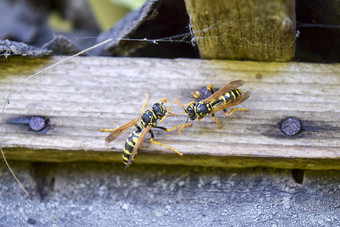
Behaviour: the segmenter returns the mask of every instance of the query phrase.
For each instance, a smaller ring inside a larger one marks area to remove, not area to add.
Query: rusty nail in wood
[[[30,131],[37,133],[46,133],[51,127],[49,119],[48,119],[44,117],[36,116],[30,117],[32,116],[25,116],[21,117],[7,119],[7,121],[6,122],[10,124],[15,124],[22,125]]]
[[[290,117],[282,121],[281,126],[281,131],[286,135],[291,136],[295,135],[300,132],[301,128],[301,121],[298,119],[294,117]]]

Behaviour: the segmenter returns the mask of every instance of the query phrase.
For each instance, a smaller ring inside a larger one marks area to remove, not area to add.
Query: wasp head
[[[163,103],[155,103],[152,108],[153,111],[157,117],[157,118],[161,118],[165,116],[167,112],[167,110],[163,105]]]
[[[197,118],[195,111],[195,103],[193,103],[189,105],[183,110],[187,113],[189,119],[193,121]]]

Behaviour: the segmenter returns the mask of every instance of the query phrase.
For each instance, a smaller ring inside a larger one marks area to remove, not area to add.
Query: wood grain
[[[234,0],[230,1],[220,0],[211,1],[201,0],[185,0],[187,10],[189,15],[192,28],[192,32],[197,42],[200,56],[207,59],[231,59],[269,61],[289,61],[294,57],[296,32],[295,28],[296,24],[295,17],[295,0]]]
[[[44,161],[69,161],[84,160],[107,161],[121,161],[121,154],[128,132],[107,146],[104,141],[108,133],[99,132],[99,128],[113,128],[123,124],[139,115],[146,96],[146,90],[149,89],[150,99],[147,108],[159,99],[164,98],[171,100],[175,97],[185,104],[192,100],[190,93],[211,82],[216,87],[220,87],[233,80],[241,79],[247,82],[240,89],[252,91],[250,98],[238,107],[248,108],[249,112],[238,111],[226,119],[223,113],[217,113],[218,120],[224,125],[220,129],[209,117],[200,122],[193,122],[193,126],[184,129],[180,135],[155,129],[155,139],[173,147],[184,153],[183,158],[162,147],[152,144],[147,139],[135,161],[141,163],[152,163],[236,167],[268,166],[286,168],[329,169],[340,169],[340,64],[275,63],[178,59],[174,60],[160,59],[85,57],[77,57],[45,73],[25,82],[20,92],[12,96],[4,114],[4,119],[0,128],[1,145],[8,159]],[[0,75],[0,95],[2,103],[12,88],[17,88],[18,82],[39,69],[63,59],[62,57],[39,60],[16,58],[2,60]],[[19,125],[8,124],[5,120],[22,116],[42,116],[50,119],[53,128],[46,134],[36,134]],[[303,129],[298,135],[290,137],[283,134],[280,129],[280,121],[291,116],[301,119]],[[169,116],[161,125],[169,127],[185,122],[185,115],[178,117]],[[174,105],[173,112],[180,114],[182,110],[177,104],[167,104]]]

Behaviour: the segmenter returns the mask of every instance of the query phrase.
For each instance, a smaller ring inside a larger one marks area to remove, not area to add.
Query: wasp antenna
[[[149,98],[149,90],[148,89],[146,90],[147,96],[146,100],[143,106],[142,107],[142,112],[144,113],[145,112],[145,108],[148,102]]]
[[[175,100],[184,110],[184,106],[179,102],[177,98],[175,98]]]
[[[186,108],[188,108],[190,105],[195,104],[195,101],[191,101],[193,102],[188,103]]]
[[[185,126],[184,124],[183,124],[180,129],[179,129],[177,133],[179,134]]]
[[[166,99],[164,98],[159,100],[158,99],[157,103],[162,102],[166,103],[170,102]]]
[[[169,112],[170,115],[178,117],[180,115],[178,115],[174,113]]]
[[[188,116],[185,122],[178,131],[177,133],[179,134],[186,125],[187,127],[188,118]]]

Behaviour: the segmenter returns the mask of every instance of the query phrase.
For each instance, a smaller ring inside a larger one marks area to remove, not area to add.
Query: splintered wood
[[[121,156],[126,139],[133,128],[108,145],[104,143],[108,133],[99,132],[99,128],[115,128],[137,117],[146,98],[146,89],[150,91],[150,99],[146,109],[151,108],[152,104],[163,97],[174,102],[175,97],[185,105],[193,100],[191,92],[212,83],[217,89],[234,80],[240,79],[247,82],[239,89],[252,91],[250,98],[236,107],[249,108],[249,112],[237,111],[227,118],[222,111],[215,115],[222,124],[222,129],[209,117],[204,118],[202,122],[195,121],[191,127],[186,127],[180,134],[154,129],[155,140],[171,146],[185,155],[181,157],[166,148],[150,143],[148,135],[134,163],[197,165],[227,167],[246,167],[261,166],[287,168],[326,169],[340,169],[340,64],[273,63],[178,59],[174,60],[154,59],[87,57],[76,57],[30,80],[24,82],[20,92],[12,96],[5,110],[0,128],[1,145],[8,159],[43,161],[74,161],[78,160],[105,161],[121,161]],[[64,59],[62,56],[49,59],[34,59],[13,58],[2,60],[0,75],[0,95],[2,104],[12,88],[17,88],[19,82],[43,67]],[[35,133],[28,130],[25,125],[7,123],[8,119],[23,117],[40,116],[50,119],[51,129],[46,133]],[[280,130],[280,123],[288,117],[298,118],[302,124],[302,130],[295,136],[287,136]],[[168,116],[161,125],[168,128],[185,122],[186,115]],[[168,108],[174,106],[171,112],[179,114],[184,110],[176,104],[166,104]]]

